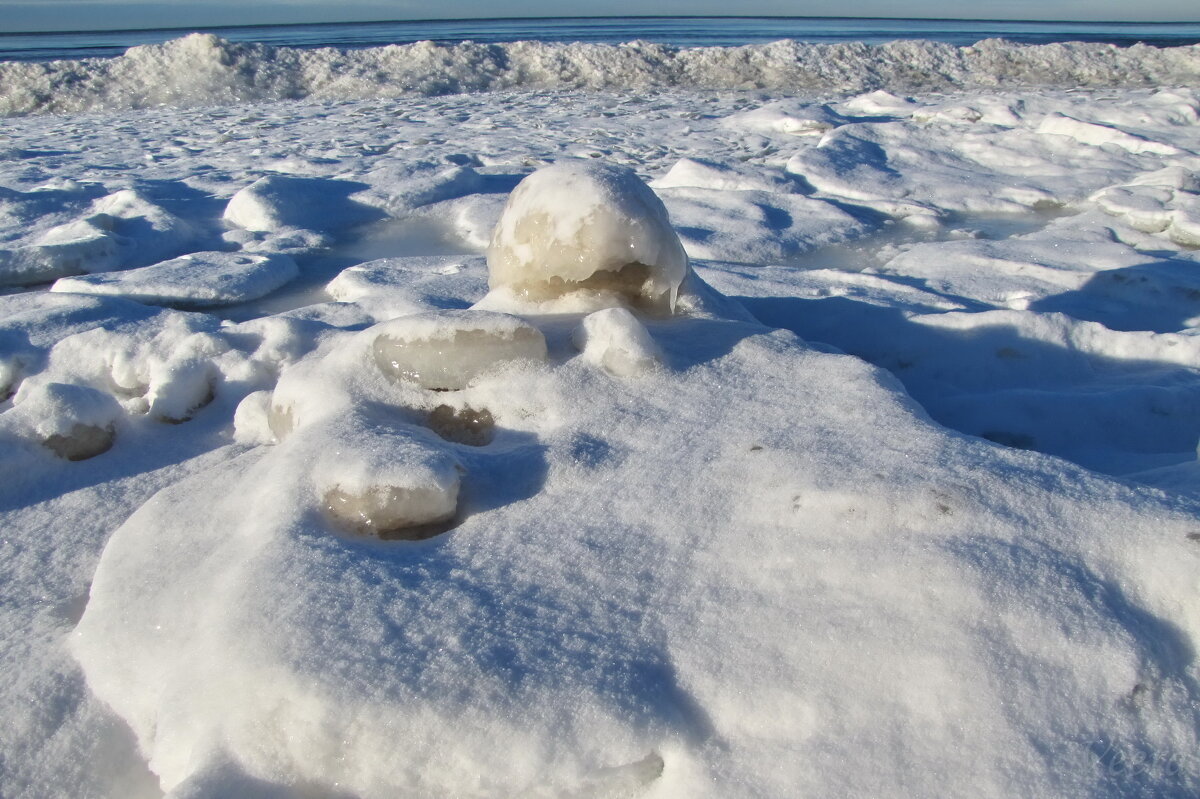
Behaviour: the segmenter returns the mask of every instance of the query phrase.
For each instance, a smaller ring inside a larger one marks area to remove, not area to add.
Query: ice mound
[[[706,188],[680,187],[661,189],[661,196],[679,230],[682,243],[689,257],[761,265],[778,263],[823,246],[858,237],[878,227],[878,223],[861,219],[829,202],[799,195],[753,190],[727,191]]]
[[[1189,170],[1178,167],[1159,170],[1139,176],[1128,184],[1109,187],[1098,192],[1090,198],[1105,212],[1121,219],[1138,231],[1150,233],[1161,233],[1175,243],[1187,247],[1200,247],[1200,180]]]
[[[26,381],[17,392],[13,400],[15,411],[30,427],[37,440],[58,456],[71,461],[85,460],[111,449],[116,433],[116,426],[123,412],[119,404],[109,395],[86,386],[52,382],[36,384]]]
[[[226,222],[252,232],[273,233],[294,229],[336,232],[341,229],[381,218],[384,214],[377,209],[352,199],[351,195],[368,188],[366,184],[338,180],[280,175],[269,175],[240,190],[231,197],[223,214]]]
[[[429,526],[452,519],[457,509],[461,466],[446,452],[405,435],[378,436],[369,449],[342,449],[321,460],[315,473],[316,487],[325,509],[338,523],[354,532],[374,535],[384,539],[422,538],[440,530]]]
[[[762,107],[730,115],[722,120],[722,127],[770,134],[779,133],[800,136],[820,135],[844,123],[848,120],[825,105],[817,105],[794,100],[769,102]]]
[[[376,365],[392,379],[412,382],[426,389],[441,390],[456,390],[464,388],[480,375],[504,363],[517,360],[544,361],[547,355],[545,338],[538,329],[514,316],[486,311],[473,310],[434,312],[407,316],[376,326],[377,335],[372,348]]]
[[[286,255],[265,255],[219,251],[194,253],[149,266],[120,272],[61,278],[51,287],[51,291],[116,296],[152,304],[200,307],[233,304],[260,298],[283,286],[299,273],[294,261]]]
[[[620,377],[631,377],[641,375],[661,365],[662,353],[646,329],[631,312],[623,308],[611,308],[588,314],[573,334],[573,341],[586,360],[602,367],[611,374]]]
[[[493,290],[500,289],[535,300],[548,300],[574,293],[597,294],[621,299],[638,306],[664,311],[673,310],[679,289],[689,272],[687,257],[660,200],[629,168],[583,161],[566,161],[538,170],[521,181],[510,196],[488,250],[489,283]]]

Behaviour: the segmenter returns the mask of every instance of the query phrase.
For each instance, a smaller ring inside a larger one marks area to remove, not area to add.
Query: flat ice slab
[[[123,297],[149,304],[199,307],[235,304],[263,297],[283,286],[297,276],[298,268],[290,256],[278,254],[268,255],[213,251],[194,253],[150,266],[113,273],[104,273],[58,279],[50,291]]]

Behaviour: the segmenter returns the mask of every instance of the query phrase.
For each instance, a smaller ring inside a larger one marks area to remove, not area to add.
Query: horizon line
[[[203,32],[257,28],[308,27],[335,25],[371,25],[455,22],[495,22],[541,20],[612,20],[635,19],[737,19],[788,20],[860,20],[864,21],[953,22],[1022,24],[1079,24],[1160,26],[1182,24],[1200,24],[1200,18],[1193,20],[1148,21],[1140,20],[1017,19],[945,17],[897,17],[829,15],[690,15],[635,14],[631,15],[567,15],[545,16],[453,17],[410,19],[382,19],[312,22],[295,22],[240,24],[219,24],[198,26],[138,27],[68,30],[64,29],[0,32],[0,36],[28,36],[62,34],[106,34],[154,31],[175,32]]]

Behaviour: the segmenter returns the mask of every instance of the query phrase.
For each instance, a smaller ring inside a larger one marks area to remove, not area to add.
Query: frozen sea
[[[1200,793],[1200,464],[1200,47],[1189,28],[919,22],[511,20],[398,26],[353,25],[0,39],[0,413],[0,795],[7,797],[862,797],[1191,797]]]

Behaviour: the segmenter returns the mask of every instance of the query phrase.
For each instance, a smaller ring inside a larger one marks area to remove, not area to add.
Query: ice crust
[[[566,161],[539,170],[523,179],[514,189],[497,224],[488,251],[489,286],[535,300],[552,299],[575,292],[613,295],[628,302],[668,311],[673,310],[679,289],[688,273],[688,260],[662,203],[631,169],[597,163]]]
[[[1199,794],[1196,585],[1200,532],[1200,276],[1193,236],[1200,183],[1200,94],[1164,84],[1192,50],[901,46],[823,50],[825,62],[774,60],[802,46],[677,52],[656,48],[411,47],[341,55],[232,48],[203,36],[111,62],[40,67],[47,88],[56,74],[99,75],[141,64],[145,102],[224,103],[335,74],[327,102],[308,100],[7,119],[0,149],[0,248],[11,253],[81,234],[81,272],[108,277],[189,254],[293,258],[300,275],[277,292],[204,313],[10,283],[0,298],[0,649],[0,795],[21,797],[606,796],[721,798],[794,796],[1193,796]],[[690,260],[670,316],[601,294],[540,299],[488,291],[485,249],[511,189],[544,165],[617,163],[656,187]],[[481,348],[452,336],[458,389],[435,391],[381,370],[374,347],[386,335],[425,346],[482,317]],[[989,59],[991,80],[1112,66],[1083,80],[1152,82],[1151,89],[912,92],[912,81],[956,80],[952,61]],[[864,94],[677,90],[649,85],[686,61],[770,87],[813,65],[812,80],[884,87]],[[632,63],[646,80],[618,91],[531,90],[421,97],[462,87],[446,75],[489,81],[615,80]],[[266,177],[260,212],[281,214],[273,230],[249,231],[221,218],[232,197]],[[411,56],[425,69],[403,100],[346,101]],[[132,102],[129,83],[80,82],[44,92],[48,103]],[[529,326],[545,341],[538,358],[510,361],[506,333]],[[43,443],[54,436],[94,454],[72,462]]]

